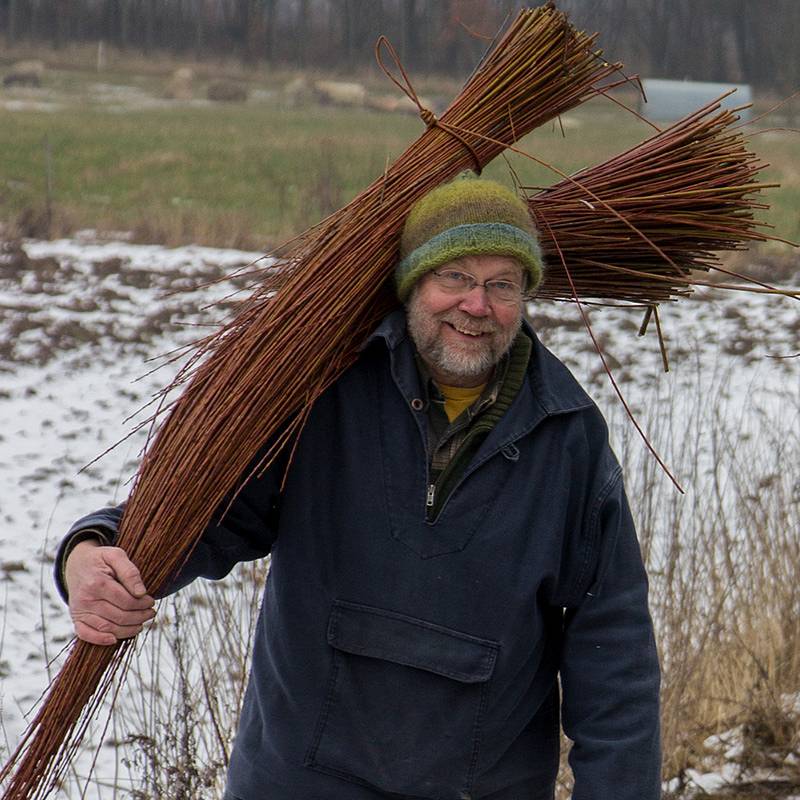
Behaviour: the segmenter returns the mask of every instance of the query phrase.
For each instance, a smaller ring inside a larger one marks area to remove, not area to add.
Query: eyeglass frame
[[[444,271],[466,276],[471,280],[471,285],[464,289],[460,290],[455,289],[449,290],[440,284],[441,288],[446,292],[451,291],[454,296],[467,294],[478,287],[484,288],[488,300],[497,302],[506,305],[512,305],[518,301],[522,302],[531,296],[525,285],[527,276],[523,274],[523,284],[520,285],[513,281],[502,278],[493,278],[482,282],[478,281],[476,277],[467,271],[448,267]],[[492,297],[491,291],[488,285],[497,282],[501,282],[511,284],[519,289],[519,298],[504,300]],[[430,274],[439,278],[443,278],[439,270],[430,270]]]

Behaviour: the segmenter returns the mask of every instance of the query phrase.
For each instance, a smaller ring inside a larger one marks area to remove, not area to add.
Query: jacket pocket
[[[482,722],[489,684],[500,644],[401,614],[343,601],[334,601],[326,635],[332,650],[332,663],[324,704],[306,762],[312,768],[398,795],[444,800],[464,800],[469,797],[478,757]]]

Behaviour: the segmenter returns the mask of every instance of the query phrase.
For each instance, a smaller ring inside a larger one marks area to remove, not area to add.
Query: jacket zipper
[[[435,484],[429,484],[427,488],[426,501],[426,508],[430,509],[434,506],[435,498],[436,488]]]

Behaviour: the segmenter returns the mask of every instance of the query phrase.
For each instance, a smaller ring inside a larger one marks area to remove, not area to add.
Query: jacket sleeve
[[[160,597],[173,593],[198,577],[216,580],[225,577],[237,562],[252,560],[268,555],[276,539],[280,506],[280,487],[285,467],[285,458],[279,458],[263,475],[251,477],[231,502],[231,493],[225,498],[187,560],[173,579],[156,595]],[[124,503],[119,506],[100,509],[76,521],[61,542],[55,560],[55,579],[57,588],[63,599],[68,600],[63,577],[63,568],[70,551],[79,541],[92,537],[99,538],[103,544],[115,544],[125,507]]]
[[[563,727],[573,744],[569,759],[575,781],[573,800],[656,800],[661,796],[659,702],[660,670],[647,598],[648,584],[619,468],[596,501],[591,520],[592,564],[580,597],[564,611],[561,668]]]

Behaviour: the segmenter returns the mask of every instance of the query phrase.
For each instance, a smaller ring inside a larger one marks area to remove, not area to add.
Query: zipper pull
[[[435,495],[435,484],[430,484],[427,489],[426,502],[426,507],[429,508],[433,507],[434,503]]]

